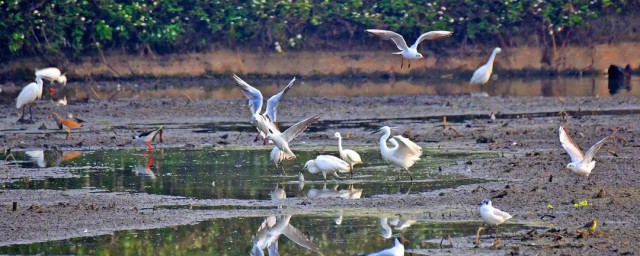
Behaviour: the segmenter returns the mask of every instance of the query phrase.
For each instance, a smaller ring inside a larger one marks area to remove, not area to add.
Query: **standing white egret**
[[[50,68],[39,69],[41,70],[36,70],[35,75],[36,77],[40,77],[51,82],[51,83],[56,82],[66,85],[67,81],[66,75],[61,73],[61,72],[58,68],[52,67],[48,67]]]
[[[475,84],[482,85],[486,83],[487,83],[491,76],[493,68],[493,66],[496,54],[501,52],[501,48],[497,47],[493,50],[493,51],[489,58],[489,59],[486,64],[478,68],[474,73],[470,81],[471,84]]]
[[[417,60],[425,57],[417,51],[418,44],[425,40],[433,40],[451,36],[453,33],[449,31],[432,31],[422,34],[415,42],[411,47],[408,47],[406,42],[402,35],[392,31],[375,29],[367,29],[366,31],[380,37],[385,40],[390,40],[394,42],[400,51],[393,54],[402,55],[402,59],[401,68],[403,67],[403,63],[405,58],[409,61],[408,67],[410,68],[410,60],[412,59]]]
[[[326,174],[332,174],[338,178],[343,179],[338,176],[338,173],[345,173],[350,171],[350,167],[348,163],[337,157],[329,155],[320,155],[315,158],[317,159],[307,161],[304,167],[311,173],[313,174],[321,172],[326,182]]]
[[[24,118],[26,105],[29,105],[29,109],[30,117],[29,121],[32,123],[34,122],[33,119],[32,106],[36,101],[42,97],[43,86],[43,82],[40,77],[36,77],[36,83],[33,82],[24,87],[19,94],[16,103],[16,108],[21,109],[22,107],[23,113],[21,117],[17,122],[28,122]]]
[[[284,89],[279,93],[272,96],[267,102],[266,108],[262,114],[260,114],[263,103],[263,96],[260,91],[250,85],[236,75],[234,73],[233,77],[237,83],[241,88],[244,95],[248,100],[248,104],[250,108],[252,116],[252,124],[256,125],[260,136],[265,139],[270,130],[277,130],[277,127],[275,126],[277,110],[277,106],[281,98],[292,86],[296,79],[294,77]]]
[[[293,159],[296,157],[289,147],[289,142],[299,135],[301,133],[312,123],[319,119],[320,113],[313,116],[297,123],[292,126],[283,132],[282,133],[278,130],[271,130],[271,129],[267,131],[267,139],[271,140],[280,150],[284,152],[284,156],[286,160]]]
[[[384,132],[380,139],[380,148],[382,157],[388,162],[397,167],[406,170],[410,177],[411,181],[413,180],[412,176],[408,169],[410,167],[417,161],[419,160],[422,153],[422,148],[410,140],[400,135],[395,136],[391,139],[389,139],[391,132],[391,128],[387,126],[383,126],[378,132]],[[395,146],[390,149],[387,145],[387,139]],[[400,170],[398,173],[398,180],[400,177]]]
[[[334,137],[338,138],[339,142],[339,152],[340,158],[348,163],[350,167],[351,171],[351,176],[353,176],[353,167],[354,165],[363,163],[359,154],[353,150],[345,149],[343,149],[342,144],[342,138],[340,132],[335,132]]]

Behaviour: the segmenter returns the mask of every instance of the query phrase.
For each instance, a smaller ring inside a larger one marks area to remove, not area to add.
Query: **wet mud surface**
[[[292,148],[316,149],[335,148],[334,132],[339,131],[346,137],[345,145],[377,147],[379,136],[370,134],[382,125],[396,126],[399,131],[429,150],[496,153],[497,158],[465,159],[452,166],[430,169],[414,169],[413,172],[438,172],[464,175],[465,177],[491,180],[487,183],[467,185],[416,194],[383,194],[356,200],[341,200],[317,198],[292,198],[281,200],[282,210],[269,200],[200,199],[139,193],[108,192],[91,188],[63,190],[1,189],[0,245],[29,243],[112,233],[117,230],[146,229],[196,223],[208,219],[343,211],[363,215],[395,212],[422,221],[479,221],[477,204],[486,198],[492,199],[495,206],[515,216],[510,222],[538,227],[530,232],[500,235],[500,245],[493,248],[496,238],[484,235],[479,245],[474,245],[475,237],[452,238],[453,248],[435,249],[407,249],[413,254],[437,254],[500,255],[511,254],[628,255],[640,252],[639,214],[640,186],[640,142],[636,141],[640,123],[640,99],[633,97],[564,97],[553,98],[531,97],[485,97],[391,96],[386,97],[319,98],[293,97],[283,99],[278,110],[279,126],[286,127],[313,114],[322,113],[320,120],[294,141]],[[16,124],[19,114],[12,106],[0,105],[0,140],[4,150],[22,151],[40,149],[74,150],[133,149],[145,150],[145,145],[132,142],[130,129],[149,129],[164,126],[164,143],[153,143],[156,148],[272,148],[253,141],[256,134],[249,121],[249,112],[243,100],[205,100],[189,101],[183,98],[131,98],[75,103],[61,108],[45,101],[37,105],[35,124]],[[570,158],[560,145],[557,133],[559,125],[566,125],[576,143],[584,149],[619,127],[615,140],[609,141],[597,155],[597,164],[588,182],[562,169]],[[54,169],[42,174],[35,169],[28,172],[2,161],[0,176],[4,185],[22,179],[45,179],[49,177],[71,177],[77,174]],[[86,120],[85,127],[74,131],[75,139],[65,139],[65,132],[57,129],[53,120],[45,118],[53,111],[63,114],[71,113]],[[583,225],[595,218],[599,221],[597,231],[587,234],[576,234]],[[298,159],[292,168],[298,168],[308,159]],[[496,121],[488,119],[491,112],[496,113]],[[415,241],[435,244],[441,241]],[[17,202],[17,209],[13,211],[12,202]],[[443,116],[447,116],[447,124],[442,124]],[[586,206],[579,206],[584,199],[588,202]],[[284,177],[293,181],[296,177]]]

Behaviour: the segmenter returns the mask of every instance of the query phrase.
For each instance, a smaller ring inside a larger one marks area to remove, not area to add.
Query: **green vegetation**
[[[394,30],[402,34],[415,35],[428,30],[453,30],[455,39],[452,44],[505,43],[517,37],[524,37],[525,44],[529,35],[549,37],[551,30],[560,38],[570,34],[572,29],[589,25],[588,21],[601,16],[623,14],[640,6],[639,1],[611,0],[525,0],[484,1],[408,0],[360,1],[352,0],[332,1],[328,0],[276,1],[257,0],[244,1],[160,0],[52,0],[46,1],[0,0],[0,41],[5,43],[0,46],[0,57],[5,58],[34,55],[61,55],[74,56],[99,53],[104,50],[122,50],[128,52],[152,51],[162,53],[203,50],[212,45],[234,47],[241,43],[247,47],[272,47],[277,42],[287,50],[304,48],[309,49],[324,47],[337,48],[336,39],[351,44],[361,44],[369,37],[363,30],[367,28],[381,28]]]

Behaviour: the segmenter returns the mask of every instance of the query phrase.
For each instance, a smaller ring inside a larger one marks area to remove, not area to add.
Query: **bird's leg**
[[[353,164],[352,166],[350,163],[350,170],[351,168],[350,175],[352,179],[354,175],[354,173]]]
[[[395,181],[399,181],[400,179],[400,174],[401,170],[398,170],[397,175],[398,173],[397,179],[396,177]]]
[[[32,105],[34,104],[29,104],[30,119],[31,122],[35,122],[33,120]]]
[[[401,70],[403,68],[404,58],[401,58]]]
[[[259,131],[254,140],[254,142],[257,142],[259,139],[260,133]]]
[[[23,110],[21,118],[20,117],[19,121],[24,121],[25,115],[26,106],[23,106],[22,109]]]
[[[337,172],[335,172],[334,175],[335,176],[340,180],[343,181],[343,179],[339,176]]]
[[[408,68],[410,68],[410,60],[408,60]]]
[[[412,175],[408,169],[409,168],[405,168],[405,169],[409,175],[410,176],[410,180],[412,183],[413,179]]]
[[[146,144],[148,147],[148,151],[151,152],[153,151],[153,149],[149,141],[147,141]]]
[[[284,167],[284,162],[282,165],[281,163],[282,172],[284,176],[287,176],[287,174]]]

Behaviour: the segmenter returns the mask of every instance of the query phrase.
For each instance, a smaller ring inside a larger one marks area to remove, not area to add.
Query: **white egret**
[[[571,158],[571,162],[565,167],[565,170],[569,170],[577,175],[582,176],[588,178],[596,163],[593,158],[602,146],[606,140],[613,136],[615,132],[608,136],[595,143],[584,155],[576,144],[572,140],[565,128],[561,126],[559,129],[559,135],[560,141],[563,147],[567,152]]]
[[[320,155],[315,158],[317,159],[307,161],[304,167],[311,173],[313,174],[321,172],[326,182],[326,174],[332,174],[340,179],[342,179],[338,175],[338,173],[346,173],[350,171],[350,167],[348,163],[337,157],[329,155]]]
[[[419,160],[422,153],[422,148],[410,140],[400,135],[395,136],[391,139],[389,139],[391,132],[391,128],[387,126],[383,126],[378,132],[384,132],[380,139],[380,149],[382,157],[388,162],[397,167],[405,170],[409,173],[411,181],[413,180],[412,176],[408,169],[409,167],[413,166],[415,162]],[[387,139],[394,145],[391,149],[387,145]],[[398,172],[398,180],[400,176],[400,172]]]
[[[244,95],[248,100],[248,104],[250,108],[252,116],[252,124],[256,125],[260,136],[265,139],[270,130],[277,130],[275,124],[278,104],[283,95],[291,88],[296,79],[294,77],[284,89],[279,93],[272,96],[267,102],[266,108],[262,114],[260,114],[263,103],[263,96],[261,92],[247,83],[236,75],[234,73],[233,77],[241,88]]]
[[[388,248],[381,251],[368,254],[364,254],[364,256],[404,256],[405,249],[404,244],[408,242],[407,240],[402,237],[398,237],[394,238],[394,246]]]
[[[312,123],[319,119],[320,113],[313,116],[297,123],[292,126],[283,132],[282,133],[278,130],[268,130],[267,139],[271,140],[280,150],[284,152],[286,160],[297,158],[291,150],[288,143],[301,133]]]
[[[489,225],[496,226],[503,223],[507,220],[513,218],[510,214],[493,207],[491,200],[486,199],[481,202],[481,206],[479,209],[482,220]]]
[[[21,109],[22,107],[23,113],[21,117],[17,122],[28,122],[24,119],[25,113],[25,109],[28,104],[29,108],[30,117],[29,121],[32,123],[34,122],[33,119],[32,106],[36,101],[42,97],[43,86],[43,82],[40,77],[36,77],[36,83],[33,82],[24,87],[19,94],[16,103],[16,108]]]
[[[273,161],[276,166],[276,170],[279,171],[281,166],[284,174],[284,166],[282,166],[283,162],[286,160],[284,152],[281,150],[280,150],[277,146],[273,148],[270,154],[270,160]]]
[[[393,54],[402,55],[402,59],[401,68],[403,67],[403,62],[405,58],[409,61],[408,67],[410,68],[410,60],[417,60],[425,57],[417,51],[418,44],[425,40],[433,40],[451,36],[453,33],[449,31],[432,31],[422,34],[415,42],[411,47],[408,47],[407,44],[402,35],[392,31],[375,29],[367,29],[366,31],[380,37],[385,40],[390,40],[394,42],[400,51]]]
[[[359,154],[353,150],[345,149],[343,149],[342,144],[342,138],[340,132],[335,132],[334,137],[338,138],[339,144],[339,152],[340,158],[348,163],[350,167],[351,171],[351,176],[353,176],[353,166],[357,164],[361,164],[362,162],[361,158]]]
[[[40,69],[35,71],[35,75],[36,77],[40,77],[51,82],[52,83],[57,82],[66,85],[67,81],[66,75],[61,73],[61,71],[57,68],[53,67],[49,67],[49,68]]]
[[[488,82],[492,73],[493,67],[494,62],[496,54],[501,52],[501,48],[497,47],[496,47],[491,54],[489,59],[486,64],[478,68],[474,73],[470,81],[471,84],[475,84],[482,85]]]

